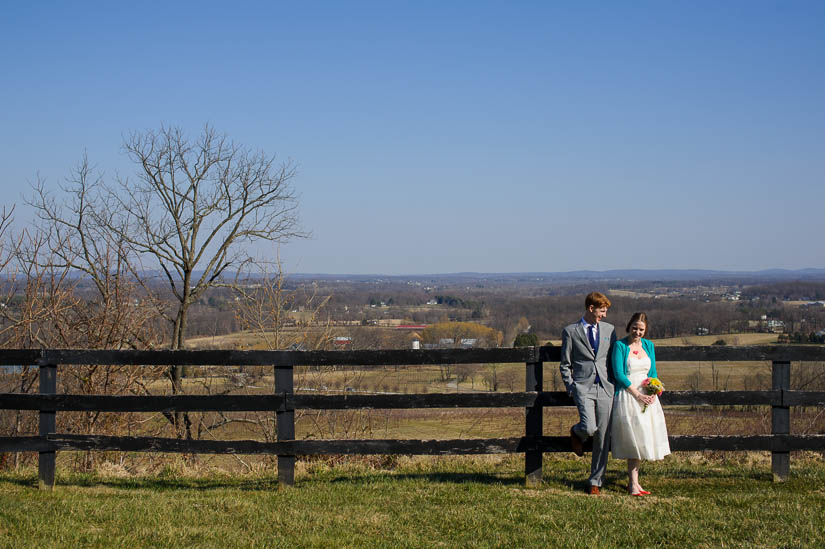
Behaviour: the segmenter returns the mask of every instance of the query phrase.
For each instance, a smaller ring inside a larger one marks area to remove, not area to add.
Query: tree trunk
[[[187,310],[186,304],[182,303],[176,316],[173,330],[172,347],[173,350],[180,350],[185,348],[185,334]],[[183,438],[185,433],[186,439],[191,439],[191,421],[187,413],[175,412],[173,415],[173,422],[178,437]],[[169,375],[172,385],[172,390],[173,394],[183,393],[182,381],[184,370],[182,365],[170,366]]]
[[[181,305],[177,314],[174,326],[171,350],[181,350],[185,348],[185,338],[186,316],[187,312],[185,307]],[[183,366],[178,365],[170,368],[170,377],[172,381],[172,391],[176,394],[182,392],[182,388]]]

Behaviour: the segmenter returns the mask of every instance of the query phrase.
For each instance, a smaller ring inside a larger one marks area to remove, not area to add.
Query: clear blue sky
[[[17,203],[20,223],[28,216],[20,198],[37,173],[56,185],[87,149],[90,159],[109,175],[133,172],[120,150],[122,133],[177,124],[196,135],[207,122],[239,142],[298,162],[302,222],[314,238],[285,246],[280,252],[291,272],[412,274],[468,271],[501,272],[628,268],[683,268],[742,269],[825,267],[825,1],[744,1],[680,2],[191,2],[36,2],[5,4],[0,20],[0,151],[3,204]]]

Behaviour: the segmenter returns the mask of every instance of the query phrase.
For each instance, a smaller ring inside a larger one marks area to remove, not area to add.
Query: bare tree
[[[313,349],[324,349],[332,339],[329,321],[321,318],[321,313],[330,300],[330,295],[319,296],[317,285],[313,284],[309,288],[289,289],[286,286],[287,277],[283,270],[280,259],[276,259],[274,272],[270,272],[269,265],[265,263],[254,263],[256,272],[247,274],[245,278],[238,276],[232,286],[239,298],[234,312],[242,329],[249,331],[261,340],[261,345],[268,350],[280,350],[290,348]],[[300,313],[291,312],[300,310]]]
[[[134,178],[118,178],[112,185],[100,177],[92,179],[86,158],[64,191],[74,197],[72,216],[65,216],[40,188],[35,206],[40,209],[41,217],[74,234],[77,253],[101,253],[93,248],[96,241],[110,242],[118,246],[115,256],[124,260],[147,294],[161,300],[162,296],[146,274],[149,269],[159,269],[173,296],[175,305],[171,311],[161,307],[159,311],[171,324],[171,349],[185,348],[188,311],[207,289],[220,283],[223,276],[234,270],[240,270],[252,257],[248,244],[258,241],[278,243],[305,235],[298,228],[296,196],[291,184],[296,172],[291,161],[276,165],[274,157],[235,144],[207,125],[197,139],[191,141],[179,127],[161,127],[158,131],[135,132],[124,138],[123,149],[138,168]],[[182,367],[176,365],[170,372],[173,392],[181,392]]]
[[[207,126],[197,141],[190,141],[179,128],[161,128],[158,132],[133,133],[125,140],[124,150],[140,169],[136,180],[122,179],[110,196],[115,207],[107,226],[142,256],[152,258],[162,270],[179,305],[175,314],[172,347],[178,349],[185,347],[186,309],[230,268],[239,267],[250,259],[250,253],[241,245],[257,240],[281,243],[300,235],[296,214],[297,202],[291,183],[296,169],[289,161],[276,167],[274,158],[236,145]]]
[[[148,348],[159,344],[158,336],[152,325],[152,316],[161,306],[161,302],[142,290],[136,268],[136,257],[124,241],[104,224],[101,216],[112,203],[105,202],[105,185],[102,175],[95,174],[85,155],[62,186],[59,198],[48,192],[43,181],[39,178],[34,187],[35,194],[28,202],[37,212],[38,224],[26,241],[39,243],[41,248],[28,254],[28,261],[46,270],[63,273],[73,281],[71,292],[78,299],[83,298],[84,307],[76,307],[73,312],[79,322],[70,338],[61,343],[92,348]],[[84,291],[81,282],[91,281],[91,288]],[[85,336],[80,337],[80,325]]]
[[[56,237],[56,231],[46,232],[33,229],[24,231],[19,235],[10,235],[1,241],[4,296],[0,310],[0,346],[15,348],[145,348],[152,341],[153,309],[136,300],[137,285],[116,268],[118,263],[87,265],[70,251],[73,241]],[[161,373],[155,369],[130,366],[64,365],[59,378],[59,391],[76,394],[145,394],[148,386]],[[96,412],[71,412],[58,416],[58,427],[62,432],[115,433],[129,430],[136,425],[135,415],[103,414]],[[24,364],[3,379],[0,391],[29,392],[34,388],[38,374],[37,368]],[[16,435],[32,431],[36,426],[36,414],[18,411],[14,414],[4,414],[0,423],[0,432]],[[92,452],[76,453],[76,465],[88,470],[93,467],[95,456]],[[98,275],[78,276],[75,264]],[[106,260],[112,257],[103,253],[97,260]],[[89,287],[88,280],[96,282]],[[0,225],[0,237],[4,236]]]
[[[85,156],[65,182],[57,199],[39,179],[30,203],[38,213],[40,234],[50,252],[47,266],[64,273],[81,273],[92,281],[98,295],[96,305],[110,312],[111,323],[105,325],[111,333],[89,333],[89,342],[104,347],[146,347],[157,342],[156,335],[144,329],[151,323],[124,323],[115,318],[118,314],[134,317],[136,306],[150,306],[171,324],[171,349],[184,349],[189,309],[208,289],[221,283],[222,276],[242,269],[253,258],[248,245],[256,241],[279,243],[304,234],[298,228],[296,197],[291,184],[296,168],[289,162],[276,165],[274,157],[237,145],[207,126],[196,140],[189,140],[181,129],[162,127],[157,131],[135,132],[124,138],[123,149],[137,167],[136,175],[109,182],[92,168]],[[177,365],[169,369],[172,393],[182,392],[183,367]],[[189,437],[191,423],[186,415],[169,417],[179,429],[184,423]],[[160,271],[167,290],[152,280],[151,270]],[[140,329],[131,333],[122,332],[123,327]],[[174,306],[168,308],[170,290]]]
[[[241,328],[248,332],[256,348],[278,350],[291,348],[313,350],[327,348],[332,338],[329,320],[320,318],[330,299],[330,295],[320,296],[315,283],[308,288],[287,288],[286,279],[280,260],[276,259],[273,272],[267,263],[255,263],[254,275],[238,276],[233,286],[238,298],[235,312]],[[298,367],[296,381],[297,390],[325,391],[331,383],[329,374],[335,370],[334,366],[318,366],[312,368]],[[253,412],[233,420],[253,425],[266,441],[275,441],[277,436],[276,419],[274,412]],[[327,410],[312,415],[300,410],[296,413],[296,423],[308,417],[317,428]],[[251,367],[252,379],[261,379],[266,368],[262,367]],[[347,379],[347,373],[335,377]],[[243,387],[244,392],[250,392],[249,388]]]

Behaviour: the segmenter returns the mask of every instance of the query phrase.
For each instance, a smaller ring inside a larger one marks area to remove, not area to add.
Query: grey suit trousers
[[[583,441],[589,437],[593,437],[593,447],[591,461],[591,473],[588,480],[591,485],[602,486],[608,459],[610,440],[610,427],[613,399],[613,391],[608,392],[601,384],[594,384],[583,394],[579,394],[575,400],[581,421],[572,427],[574,431]]]

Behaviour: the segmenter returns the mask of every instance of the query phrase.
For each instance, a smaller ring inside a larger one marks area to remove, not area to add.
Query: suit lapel
[[[596,356],[591,346],[588,338],[584,328],[580,321],[577,325],[576,332],[583,346],[588,349],[590,353],[595,360]]]

